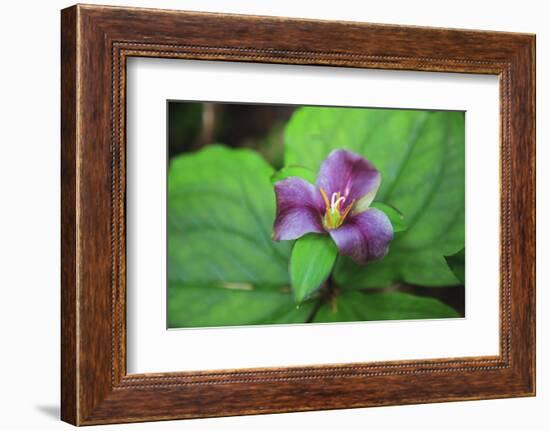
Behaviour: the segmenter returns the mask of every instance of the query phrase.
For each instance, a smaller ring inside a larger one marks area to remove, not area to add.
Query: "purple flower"
[[[321,165],[315,186],[300,177],[289,177],[275,183],[276,202],[277,206],[273,236],[274,240],[294,240],[308,233],[328,233],[336,244],[341,254],[351,257],[355,261],[362,264],[382,258],[387,254],[390,242],[393,238],[392,224],[384,212],[370,206],[378,190],[381,180],[380,174],[368,160],[348,150],[339,149],[331,152]]]

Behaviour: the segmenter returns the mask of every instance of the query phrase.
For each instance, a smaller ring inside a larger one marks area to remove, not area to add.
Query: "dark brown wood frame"
[[[79,5],[62,11],[61,43],[62,55],[62,220],[62,376],[61,419],[76,425],[360,407],[535,395],[535,35],[230,15]],[[131,56],[335,66],[362,68],[492,74],[500,76],[501,172],[500,355],[493,357],[444,358],[435,360],[345,364],[318,366],[130,375],[126,374],[125,327],[125,95],[126,59]]]

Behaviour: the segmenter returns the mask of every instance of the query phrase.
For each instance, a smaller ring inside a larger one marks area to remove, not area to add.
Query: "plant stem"
[[[327,303],[337,295],[338,290],[335,285],[333,280],[332,271],[326,280],[320,288],[319,293],[319,297],[307,319],[305,323],[311,323],[314,319],[317,313],[323,304]]]

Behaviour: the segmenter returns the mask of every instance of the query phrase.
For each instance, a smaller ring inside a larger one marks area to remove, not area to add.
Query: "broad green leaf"
[[[287,242],[274,242],[271,237],[275,211],[275,196],[270,180],[273,170],[264,160],[253,151],[244,149],[234,150],[221,146],[209,146],[198,152],[174,158],[169,168],[168,191],[168,271],[170,280],[187,283],[244,282],[269,285],[289,285],[288,262],[291,245]]]
[[[465,177],[464,138],[464,112],[435,112],[407,110],[331,108],[305,107],[296,111],[285,131],[285,164],[303,165],[316,172],[322,162],[333,149],[345,148],[360,154],[372,162],[381,173],[382,181],[376,199],[400,210],[408,230],[397,233],[390,247],[389,254],[383,259],[361,267],[348,259],[340,259],[335,271],[335,279],[342,287],[381,287],[400,282],[430,286],[447,286],[460,284],[442,256],[454,254],[464,246],[464,181]]]
[[[434,287],[451,286],[457,286],[461,284],[449,268],[444,257],[440,252],[431,250],[422,250],[412,254],[407,251],[397,250],[392,251],[390,245],[390,253],[380,261],[371,262],[363,267],[355,264],[347,258],[338,259],[335,269],[336,280],[343,288],[350,289],[373,288],[392,285],[400,281],[422,286]],[[398,233],[395,238],[402,234]]]
[[[340,322],[363,321],[390,320],[444,318],[460,317],[454,309],[434,298],[417,296],[400,292],[378,293],[366,293],[354,291],[346,291],[321,307],[315,317],[314,322],[320,323],[325,322]]]
[[[465,248],[453,255],[445,257],[447,263],[452,271],[460,281],[464,284],[465,282]]]
[[[406,230],[407,228],[403,215],[395,208],[386,204],[379,202],[373,202],[370,207],[376,208],[384,212],[390,221],[392,225],[394,233],[400,232]]]
[[[329,235],[317,234],[312,233],[304,236],[295,241],[290,260],[290,273],[292,289],[294,293],[295,300],[299,303],[311,295],[328,277],[332,269],[338,253],[337,247]]]
[[[295,304],[289,286],[278,287],[272,286],[260,287],[247,283],[223,283],[207,285],[199,285],[171,282],[168,293],[168,328],[226,326],[260,324],[293,323],[305,323],[312,310],[312,303],[304,303],[298,308]]]
[[[177,325],[187,322],[191,326],[198,321],[207,326],[223,325],[225,321],[234,324],[251,324],[256,322],[273,320],[274,306],[294,303],[290,291],[282,297],[280,293],[281,287],[290,285],[288,266],[291,244],[287,242],[273,242],[271,235],[275,212],[275,196],[270,180],[273,170],[256,152],[245,149],[234,150],[221,146],[213,145],[195,153],[182,155],[173,159],[169,168],[168,189],[168,269],[170,321]],[[190,317],[197,310],[208,307],[213,301],[217,301],[219,314],[225,303],[235,314],[231,317],[216,317],[214,311],[202,320]],[[237,289],[212,289],[212,285],[245,283],[255,286],[271,286],[272,292],[265,288],[244,292]],[[288,306],[286,312],[292,312],[294,305]]]
[[[307,181],[312,184],[315,184],[316,178],[316,173],[309,169],[305,167],[296,165],[290,165],[292,166],[287,166],[276,172],[272,175],[271,180],[272,184],[276,184],[275,183],[289,177],[299,177]]]

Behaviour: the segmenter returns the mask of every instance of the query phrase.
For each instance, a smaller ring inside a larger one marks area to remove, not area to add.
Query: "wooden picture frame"
[[[535,395],[535,35],[414,27],[110,7],[77,5],[62,11],[61,41],[62,173],[62,235],[61,416],[64,421],[78,425],[283,412],[527,396]],[[469,357],[375,363],[128,375],[126,371],[125,150],[125,64],[131,56],[313,65],[400,70],[454,72],[498,75],[500,79],[501,174],[500,265],[500,355],[492,357]]]

